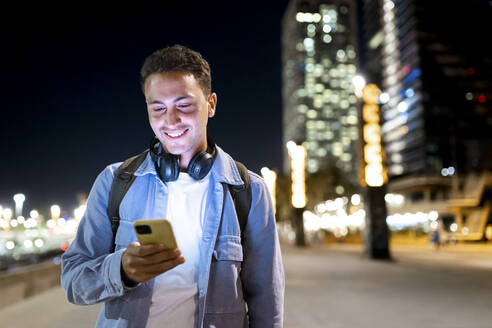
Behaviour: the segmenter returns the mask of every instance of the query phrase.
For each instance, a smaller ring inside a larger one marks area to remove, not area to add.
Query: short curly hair
[[[145,82],[149,75],[156,73],[163,73],[177,71],[181,71],[191,73],[198,82],[205,95],[209,95],[211,92],[211,72],[209,64],[201,55],[201,54],[182,45],[174,45],[156,51],[146,58],[140,72],[141,78],[141,84],[142,90],[144,92]]]

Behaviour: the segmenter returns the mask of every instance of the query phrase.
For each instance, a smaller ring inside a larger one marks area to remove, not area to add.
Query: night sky
[[[119,162],[144,150],[153,134],[148,122],[145,103],[139,84],[139,72],[144,59],[155,50],[175,44],[182,44],[200,52],[212,67],[212,89],[219,95],[216,116],[209,121],[209,133],[222,148],[257,173],[264,166],[281,169],[281,22],[288,0],[280,1],[231,1],[199,2],[181,1],[182,5],[138,6],[105,8],[98,6],[86,7],[71,3],[65,7],[29,7],[3,10],[0,21],[2,49],[1,53],[0,168],[0,205],[13,207],[13,193],[23,192],[27,197],[23,214],[34,207],[43,213],[54,202],[70,213],[77,204],[76,193],[89,191],[98,173],[111,163]]]

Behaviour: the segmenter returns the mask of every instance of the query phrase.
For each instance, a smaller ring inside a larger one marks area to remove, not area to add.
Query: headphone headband
[[[172,154],[165,151],[163,146],[161,144],[162,150],[159,154],[157,145],[161,142],[155,137],[153,137],[150,142],[149,148],[149,152],[154,163],[156,171],[163,182],[174,181],[178,179],[180,170],[179,167],[179,155]],[[212,138],[208,136],[207,139],[207,151],[199,151],[193,156],[188,165],[187,172],[190,176],[196,180],[201,180],[206,176],[212,167],[217,154],[215,143]]]

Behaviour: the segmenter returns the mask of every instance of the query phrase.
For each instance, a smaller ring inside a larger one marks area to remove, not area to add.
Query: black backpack
[[[130,158],[123,162],[115,173],[109,194],[107,213],[110,220],[113,234],[113,246],[112,253],[116,244],[114,242],[119,225],[120,218],[119,213],[119,208],[120,204],[136,177],[134,173],[142,163],[148,154],[148,149],[140,154]],[[241,237],[243,237],[251,205],[252,195],[249,174],[246,167],[242,163],[235,161],[236,165],[244,184],[239,186],[231,185],[227,185],[233,199],[239,223],[241,233]]]

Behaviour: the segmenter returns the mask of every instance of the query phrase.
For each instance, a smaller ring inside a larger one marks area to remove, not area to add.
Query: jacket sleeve
[[[98,176],[90,192],[85,213],[79,225],[76,236],[68,249],[62,256],[62,264],[61,283],[67,294],[67,298],[71,303],[84,305],[102,302],[111,298],[122,296],[125,291],[120,275],[121,257],[124,249],[111,253],[113,238],[110,222],[106,212],[110,187],[112,182],[115,166],[109,166]]]
[[[263,179],[250,171],[252,194],[252,203],[244,236],[243,246],[244,258],[241,273],[241,277],[245,299],[247,303],[250,327],[283,327],[283,314],[285,279],[279,242],[271,198]]]

